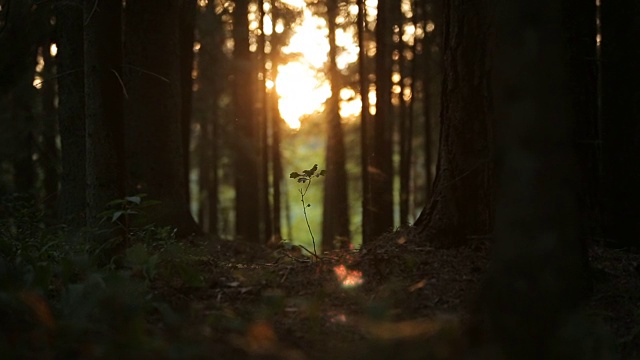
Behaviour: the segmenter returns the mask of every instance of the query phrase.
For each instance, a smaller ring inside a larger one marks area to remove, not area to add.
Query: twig
[[[154,76],[165,82],[170,83],[170,80],[160,75],[150,71],[131,65],[127,64],[123,64],[123,67],[128,67],[141,72],[147,74]]]
[[[123,93],[126,99],[129,99],[128,94],[126,90],[126,88],[121,77],[120,76],[114,69],[111,69],[111,70],[115,75],[119,81],[123,91]]]
[[[95,0],[94,3],[94,5],[89,15],[85,21],[84,26],[88,25],[88,24],[90,20],[97,8],[99,0]]]

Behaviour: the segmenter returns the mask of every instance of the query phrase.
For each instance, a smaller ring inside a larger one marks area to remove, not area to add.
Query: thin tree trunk
[[[124,194],[123,121],[123,99],[124,89],[121,81],[122,67],[122,4],[118,1],[105,1],[99,3],[99,9],[95,9],[92,2],[84,2],[84,46],[86,138],[87,160],[86,164],[87,188],[87,212],[89,224],[98,225],[97,215],[109,201],[122,198]]]
[[[58,149],[56,143],[56,137],[58,133],[57,126],[57,111],[55,103],[57,84],[54,78],[57,72],[56,67],[57,62],[50,52],[50,47],[52,42],[51,40],[44,43],[42,47],[42,52],[45,63],[44,77],[52,80],[43,82],[42,95],[43,123],[41,160],[43,164],[43,179],[44,197],[43,201],[47,212],[52,218],[56,218],[56,207],[58,194],[59,182],[58,166],[59,160]]]
[[[236,195],[235,199],[236,215],[235,219],[236,227],[236,238],[246,241],[255,242],[261,242],[260,235],[260,217],[258,188],[259,184],[257,157],[257,126],[254,113],[255,98],[254,94],[255,88],[253,60],[249,47],[249,34],[247,14],[248,10],[248,0],[237,0],[234,12],[234,24],[233,28],[234,38],[234,98],[236,139],[235,140],[235,187]]]
[[[332,97],[328,100],[327,115],[328,119],[327,126],[326,167],[327,175],[324,180],[323,218],[322,251],[329,251],[337,248],[348,249],[350,245],[348,187],[345,165],[345,156],[344,137],[339,110],[339,97],[340,87],[339,78],[340,74],[336,64],[337,48],[335,36],[336,28],[335,20],[337,14],[338,0],[327,0],[327,10],[330,49],[329,56],[329,74],[332,90]]]
[[[54,7],[58,38],[57,69],[59,74],[65,74],[57,78],[58,86],[58,126],[60,134],[61,148],[61,165],[60,194],[58,201],[59,218],[69,225],[80,228],[86,225],[86,194],[84,190],[86,186],[86,154],[84,90],[84,60],[83,37],[83,12],[81,2],[77,0],[68,2],[57,2]]]
[[[373,155],[371,159],[370,177],[372,198],[371,197],[372,211],[372,237],[377,237],[393,228],[393,184],[392,139],[393,129],[391,95],[391,73],[392,29],[390,19],[392,2],[388,1],[378,2],[378,13],[376,26],[376,112],[374,126],[374,138]]]
[[[362,172],[362,240],[363,244],[372,239],[373,230],[372,221],[372,199],[369,170],[370,163],[369,159],[370,155],[369,146],[370,140],[369,131],[369,103],[368,98],[369,88],[368,73],[366,63],[365,33],[366,29],[366,6],[364,0],[357,0],[359,9],[358,16],[358,20],[359,64],[359,78],[360,92],[362,105],[360,119],[361,164]]]
[[[267,110],[270,106],[266,87],[266,63],[265,44],[266,38],[263,30],[258,37],[258,47],[256,53],[258,54],[257,69],[257,73],[263,74],[256,83],[257,87],[257,94],[260,106],[260,110],[256,114],[259,123],[260,159],[259,163],[260,181],[260,197],[262,225],[262,238],[271,241],[273,234],[273,225],[270,200],[269,168],[270,158],[268,131],[269,120]],[[264,29],[264,0],[258,0],[258,10],[260,19],[259,24],[259,29]]]
[[[186,196],[190,200],[190,172],[191,168],[190,159],[191,121],[192,114],[193,82],[192,75],[194,59],[194,53],[193,49],[195,37],[195,20],[197,5],[197,0],[180,0],[180,26],[179,30],[180,34],[180,65],[181,117],[182,143],[183,145],[184,180],[187,185],[184,190],[187,192]]]

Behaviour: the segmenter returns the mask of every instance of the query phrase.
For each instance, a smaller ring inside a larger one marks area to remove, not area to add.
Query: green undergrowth
[[[168,341],[165,335],[150,323],[150,318],[161,324],[178,324],[183,320],[153,289],[153,282],[160,278],[183,287],[198,287],[203,285],[203,277],[193,264],[202,252],[199,246],[178,241],[172,229],[147,225],[133,226],[118,220],[123,216],[137,214],[140,198],[132,198],[115,203],[116,207],[127,207],[128,214],[117,214],[115,209],[109,209],[101,231],[117,235],[100,242],[92,241],[98,231],[90,229],[73,230],[60,225],[46,225],[43,213],[26,198],[14,197],[3,201],[2,205],[5,215],[0,221],[0,320],[0,350],[3,358],[148,358],[160,353],[164,357],[192,357],[195,347],[186,345],[189,340],[175,335]]]

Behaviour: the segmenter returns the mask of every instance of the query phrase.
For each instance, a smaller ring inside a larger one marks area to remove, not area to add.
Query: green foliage
[[[151,291],[153,281],[161,276],[163,280],[183,286],[198,287],[205,283],[194,265],[195,254],[202,253],[201,249],[179,242],[176,238],[174,229],[141,224],[130,226],[126,217],[140,214],[146,202],[141,195],[111,202],[103,216],[118,227],[126,228],[129,239],[134,242],[105,263],[104,258],[113,254],[104,244],[95,244],[73,238],[63,226],[45,226],[43,212],[26,197],[9,197],[2,203],[6,216],[0,220],[0,320],[0,348],[5,358],[131,358],[160,351],[169,346],[158,334],[149,331],[149,318],[157,318],[168,324],[179,324],[183,319]]]
[[[297,180],[298,183],[307,184],[306,187],[298,189],[301,196],[301,199],[304,217],[312,240],[313,248],[313,253],[300,244],[299,246],[312,255],[317,259],[319,259],[316,248],[315,239],[311,227],[309,223],[308,217],[306,209],[312,205],[305,202],[305,197],[309,189],[313,178],[318,178],[326,175],[326,171],[322,170],[318,173],[316,173],[318,169],[318,165],[314,163],[314,166],[307,170],[303,170],[302,173],[295,172],[291,172],[289,176],[292,179]]]

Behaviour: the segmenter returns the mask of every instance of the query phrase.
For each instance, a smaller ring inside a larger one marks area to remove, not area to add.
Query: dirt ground
[[[160,314],[166,336],[187,338],[195,348],[219,359],[456,359],[464,345],[465,324],[488,262],[489,244],[481,241],[466,247],[451,249],[435,249],[418,243],[397,232],[359,251],[343,251],[326,254],[318,261],[305,257],[295,248],[272,250],[238,242],[222,241],[213,242],[200,260],[201,271],[207,275],[207,286],[191,288],[181,283],[156,282],[153,290],[183,314],[187,314],[189,333],[184,333],[184,324],[176,324],[173,332],[171,314]],[[590,321],[601,327],[621,359],[640,359],[640,252],[593,246],[589,254],[595,291],[583,308]]]

